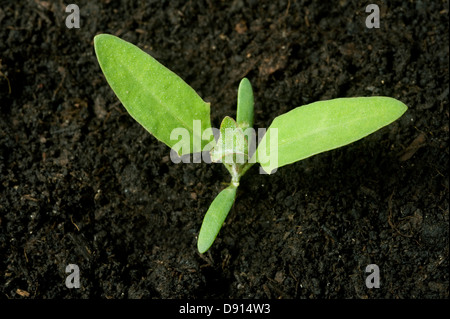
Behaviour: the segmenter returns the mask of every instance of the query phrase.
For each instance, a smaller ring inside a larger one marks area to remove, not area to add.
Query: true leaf
[[[202,140],[202,132],[211,127],[210,120],[210,106],[200,98],[196,92],[177,75],[165,67],[152,57],[134,45],[119,38],[108,34],[101,34],[94,38],[95,51],[101,68],[109,84],[130,115],[155,137],[170,147],[172,147],[179,141],[170,139],[171,132],[175,129],[186,129],[189,133],[190,139],[182,143],[187,145],[178,145],[182,151],[180,156],[191,152],[199,152],[212,140]],[[194,120],[201,121],[200,129],[194,129]],[[194,144],[194,138],[198,142]]]
[[[238,127],[236,121],[227,115],[223,120],[220,127],[220,135],[218,140],[216,144],[211,151],[211,158],[213,162],[217,162],[221,161],[228,164],[237,163],[245,163],[248,159],[248,145],[247,140],[242,129]]]
[[[319,153],[343,146],[362,138],[391,123],[401,116],[407,109],[406,105],[395,99],[387,97],[361,97],[359,98],[342,98],[317,102],[296,108],[289,112],[275,118],[258,146],[256,153],[257,161],[261,163],[262,168],[268,173],[277,168],[303,159]],[[272,133],[279,136],[276,142],[270,143]]]

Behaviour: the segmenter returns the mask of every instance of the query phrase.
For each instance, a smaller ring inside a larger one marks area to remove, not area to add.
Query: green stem
[[[246,162],[245,164],[236,164],[238,163],[232,164],[224,164],[227,169],[229,172],[232,178],[230,184],[234,185],[235,187],[239,187],[240,178],[255,164],[253,163]]]

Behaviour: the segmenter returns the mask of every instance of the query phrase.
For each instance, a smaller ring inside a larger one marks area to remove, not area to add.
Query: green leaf
[[[237,108],[237,112],[236,121],[238,126],[244,130],[250,127],[253,127],[254,113],[254,99],[252,87],[250,82],[247,78],[243,78],[240,83],[238,90]]]
[[[218,141],[211,151],[211,159],[213,162],[217,162],[221,161],[228,164],[238,163],[243,164],[248,160],[248,145],[247,140],[241,128],[237,126],[236,121],[227,115],[223,120],[220,127],[220,135]]]
[[[211,204],[205,216],[200,230],[197,244],[199,252],[202,253],[206,252],[211,246],[215,240],[234,202],[236,196],[236,192],[237,188],[232,184],[220,192]]]
[[[319,153],[346,145],[364,137],[391,123],[401,116],[407,109],[406,105],[395,99],[387,97],[362,97],[358,98],[342,98],[317,102],[296,108],[289,112],[275,118],[258,146],[256,153],[257,160],[265,171],[270,174],[274,169],[303,159]]]
[[[199,151],[213,139],[211,135],[209,140],[202,140],[202,133],[207,129],[211,129],[210,118],[210,106],[199,97],[197,93],[178,76],[142,50],[130,43],[108,34],[101,34],[94,37],[94,47],[101,68],[109,84],[130,115],[155,137],[170,147],[177,145],[177,140],[171,140],[171,134],[174,129],[184,129],[188,131],[190,138],[178,145],[182,150],[181,155]],[[194,120],[201,121],[194,129]]]

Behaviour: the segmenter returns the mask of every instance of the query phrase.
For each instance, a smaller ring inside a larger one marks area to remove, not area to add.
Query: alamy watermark
[[[263,138],[267,130],[264,128],[258,128],[257,133],[254,128],[248,128],[244,130],[237,128],[227,128],[224,130],[225,136],[219,146],[217,143],[220,136],[220,130],[216,128],[209,128],[201,132],[201,120],[193,120],[193,130],[192,134],[187,128],[176,128],[171,131],[170,140],[177,141],[173,146],[170,152],[170,158],[173,163],[210,163],[241,164],[258,162],[268,164],[272,167],[278,167],[278,128],[271,128],[270,133],[268,138]],[[211,141],[202,148],[201,149],[202,141]],[[217,145],[221,148],[219,152],[213,150]],[[268,174],[262,169],[260,169],[260,174]],[[255,154],[258,146],[258,155]],[[275,169],[270,173],[275,173]],[[187,154],[181,156],[178,154]],[[215,151],[214,155],[210,154]]]
[[[70,4],[65,8],[66,13],[70,13],[66,18],[65,23],[67,28],[71,29],[74,28],[80,28],[80,11],[78,5],[74,4]]]
[[[67,288],[71,289],[74,288],[80,288],[80,271],[78,265],[74,264],[69,264],[68,266],[67,264],[65,271],[66,273],[70,273],[66,278],[65,284]]]
[[[369,4],[368,6],[367,4],[365,11],[368,13],[370,13],[367,17],[365,21],[366,27],[370,29],[373,28],[380,28],[380,10],[378,5],[374,4]]]
[[[370,273],[366,278],[366,287],[370,289],[373,288],[380,288],[380,270],[377,264],[370,264],[368,266],[367,264],[365,271],[366,273]]]
[[[380,10],[378,4],[370,4],[366,6],[365,11],[367,13],[371,13],[367,17],[365,21],[366,27],[370,29],[373,28],[380,28]],[[80,28],[80,10],[77,4],[70,4],[65,8],[66,13],[70,13],[66,18],[65,23],[67,28],[71,29],[74,28]]]

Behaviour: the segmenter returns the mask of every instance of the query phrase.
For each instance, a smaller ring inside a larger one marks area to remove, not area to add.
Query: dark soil
[[[64,1],[0,1],[0,298],[413,298],[449,298],[449,66],[448,1],[376,1],[381,10],[380,29],[368,29],[365,25],[367,1],[211,1],[77,1],[81,14],[81,28],[67,29]],[[235,116],[237,83],[246,75],[255,87],[255,127],[268,127],[274,117],[303,104],[330,98],[379,95],[395,97],[409,106],[407,113],[396,122],[358,142],[279,169],[273,176],[260,175],[256,164],[243,179],[233,208],[212,249],[203,256],[196,251],[196,239],[205,211],[230,177],[222,165],[171,163],[168,148],[140,127],[126,112],[106,82],[94,55],[93,38],[98,33],[112,33],[139,46],[179,75],[211,104],[212,122],[216,128],[225,115]],[[66,288],[67,264],[79,265],[82,288]],[[366,268],[371,263],[380,268],[380,288],[366,288]]]

